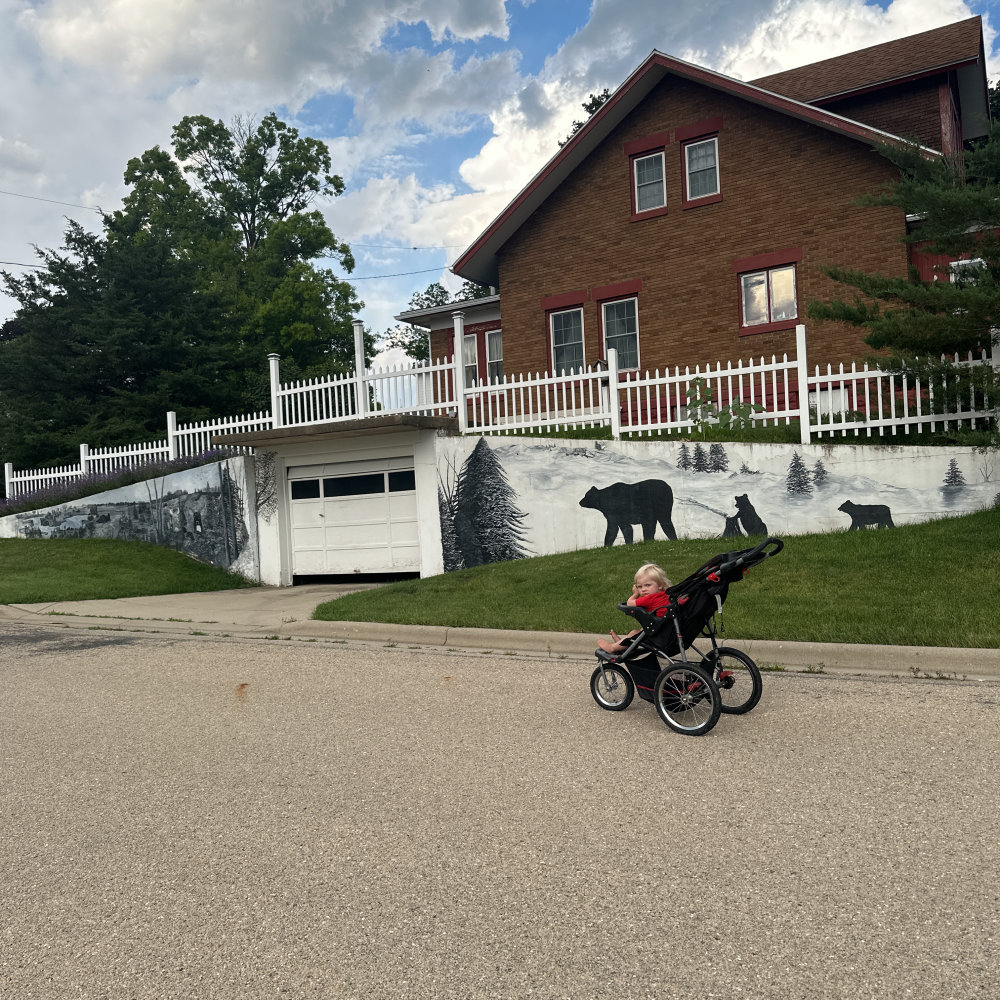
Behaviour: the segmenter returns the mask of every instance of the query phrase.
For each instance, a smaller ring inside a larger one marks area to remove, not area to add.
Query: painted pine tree
[[[502,467],[485,439],[481,438],[464,464],[455,484],[455,528],[457,544],[465,567],[524,558],[528,553],[523,547],[523,522],[525,515],[514,506],[517,495],[508,482]]]
[[[791,460],[786,478],[786,489],[789,494],[800,496],[810,496],[813,491],[813,484],[809,472],[799,454],[795,451]]]
[[[443,565],[445,572],[461,569],[464,565],[455,527],[455,514],[453,494],[448,494],[443,487],[439,485],[438,492],[438,500],[442,542]]]
[[[699,441],[695,446],[692,462],[692,467],[695,472],[706,472],[710,471],[707,453]]]
[[[812,471],[812,481],[816,486],[820,486],[825,483],[829,475],[822,462],[822,460],[817,460]]]
[[[708,457],[709,472],[724,472],[728,471],[729,461],[723,445],[719,443],[713,443],[710,447]]]
[[[966,480],[957,463],[957,459],[951,458],[949,465],[943,484],[943,488],[947,490],[956,491],[964,489],[967,485]]]
[[[682,442],[680,448],[679,458],[677,463],[677,467],[682,470],[688,470],[692,468],[692,462],[690,452],[686,442]]]

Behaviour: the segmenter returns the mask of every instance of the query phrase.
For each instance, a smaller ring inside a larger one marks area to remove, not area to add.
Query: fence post
[[[5,487],[5,496],[8,500],[12,499],[12,485],[14,472],[12,463],[7,462],[4,467]]]
[[[465,394],[464,339],[464,313],[461,309],[452,312],[454,335],[454,348],[453,357],[454,381],[459,434],[465,434],[468,430],[468,419]]]
[[[364,328],[363,321],[355,319],[353,325],[355,356],[355,368],[357,416],[362,417],[368,416],[370,412],[366,366],[364,354]]]
[[[619,441],[621,437],[621,425],[619,395],[619,371],[617,351],[615,348],[608,348],[606,357],[608,368],[608,402],[612,440]]]
[[[89,446],[83,442],[80,446],[80,462],[81,476],[85,476],[88,474],[89,452]]]
[[[800,443],[804,445],[811,444],[810,425],[808,381],[808,365],[806,345],[806,327],[802,324],[798,324],[795,329],[796,339],[796,359],[799,407],[800,433]]]
[[[167,411],[167,432],[168,454],[168,460],[172,461],[178,459],[177,415],[175,411]]]
[[[268,356],[271,403],[271,428],[278,428],[283,426],[283,422],[279,396],[280,382],[280,355],[271,352]]]

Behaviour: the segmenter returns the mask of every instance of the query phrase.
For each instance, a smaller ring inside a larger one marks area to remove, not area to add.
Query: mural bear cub
[[[837,509],[848,514],[851,519],[851,524],[848,530],[859,530],[867,526],[884,527],[894,527],[889,507],[885,505],[864,505],[856,504],[846,499]]]
[[[737,516],[746,536],[759,535],[767,535],[766,525],[759,516],[748,498],[748,494],[735,496],[735,503],[738,511]]]
[[[607,526],[603,546],[612,546],[620,530],[626,545],[633,542],[633,524],[640,524],[646,541],[653,540],[657,522],[670,540],[676,540],[677,536],[671,518],[673,503],[672,489],[664,480],[647,480],[636,483],[615,483],[601,490],[592,486],[578,504],[582,507],[598,509],[605,517]]]

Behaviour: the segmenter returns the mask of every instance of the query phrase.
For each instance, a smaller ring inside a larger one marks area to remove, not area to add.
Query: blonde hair
[[[664,590],[671,586],[671,582],[667,577],[664,570],[657,564],[649,563],[643,565],[637,570],[634,579],[637,583],[640,577],[649,578],[651,579]]]

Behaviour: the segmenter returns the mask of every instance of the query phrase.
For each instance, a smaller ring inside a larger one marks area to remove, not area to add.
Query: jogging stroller
[[[767,538],[756,547],[717,555],[679,583],[667,589],[668,604],[651,612],[620,602],[618,609],[634,618],[641,631],[622,640],[627,648],[615,654],[597,648],[598,665],[590,678],[591,693],[599,706],[611,712],[627,709],[637,691],[641,699],[653,702],[664,722],[677,733],[702,736],[714,727],[722,713],[743,714],[755,708],[762,694],[760,670],[751,658],[740,650],[718,645],[715,615],[720,613],[731,584],[741,579],[750,568],[781,551],[785,544],[778,538]],[[712,648],[703,654],[693,643],[699,637],[709,638]]]

